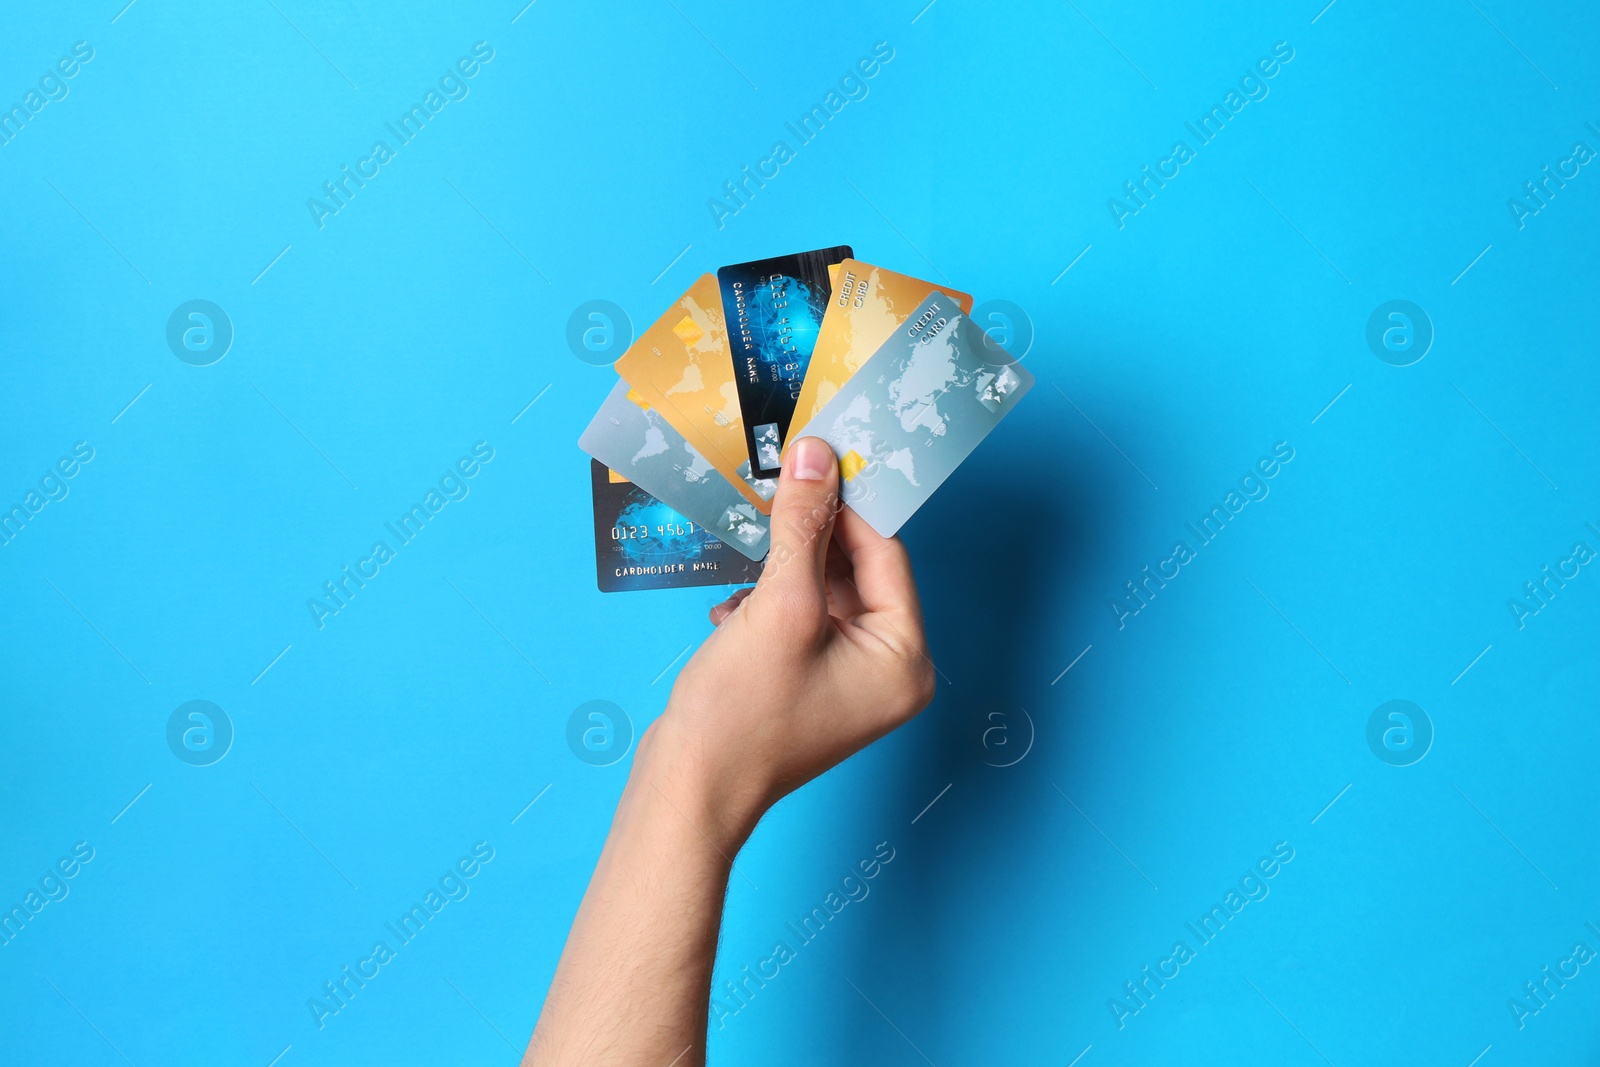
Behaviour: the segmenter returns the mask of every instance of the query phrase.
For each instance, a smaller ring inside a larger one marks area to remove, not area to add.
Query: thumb
[[[772,546],[758,587],[779,589],[791,596],[813,602],[826,612],[825,566],[835,515],[840,505],[837,489],[839,475],[837,462],[830,446],[821,438],[805,437],[793,442],[785,459],[771,515]]]

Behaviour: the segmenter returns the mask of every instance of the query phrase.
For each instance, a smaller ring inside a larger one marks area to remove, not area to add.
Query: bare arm
[[[681,754],[662,751],[671,744],[653,728],[644,735],[602,854],[572,928],[524,1064],[652,1064],[664,1067],[687,1050],[673,1067],[682,1067],[703,1060],[708,993],[731,857],[743,838],[718,825],[708,791],[693,776],[673,772]]]
[[[906,553],[897,540],[880,538],[852,511],[838,511],[836,462],[824,442],[806,438],[791,446],[774,503],[771,553],[760,583],[712,610],[717,629],[683,669],[664,713],[644,735],[602,855],[574,923],[523,1064],[529,1066],[618,1064],[686,1067],[703,1062],[708,998],[724,895],[732,860],[766,810],[778,799],[912,717],[931,700],[934,672],[926,653],[920,609]]]

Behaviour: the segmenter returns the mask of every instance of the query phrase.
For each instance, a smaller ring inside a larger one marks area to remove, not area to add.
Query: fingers
[[[820,438],[806,437],[792,443],[785,459],[771,516],[772,548],[757,588],[780,590],[798,602],[810,601],[819,611],[826,611],[825,563],[838,502],[838,465],[830,446]]]
[[[856,590],[867,612],[851,621],[899,653],[899,661],[908,673],[902,675],[902,692],[909,697],[906,718],[925,707],[933,697],[937,672],[928,652],[919,598],[906,549],[897,538],[884,538],[854,511],[847,508],[839,515],[834,532],[836,544],[851,563]]]
[[[710,620],[714,626],[720,626],[739,606],[753,591],[753,587],[746,587],[737,590],[726,600],[714,606],[710,611]]]
[[[851,620],[867,612],[855,582],[853,570],[849,559],[836,541],[829,548],[825,572],[829,599],[829,614],[841,620]]]
[[[885,538],[876,533],[867,522],[852,510],[846,507],[838,516],[834,532],[835,539],[853,567],[853,580],[862,602],[869,611],[906,615],[920,627],[920,603],[907,552],[898,538]]]

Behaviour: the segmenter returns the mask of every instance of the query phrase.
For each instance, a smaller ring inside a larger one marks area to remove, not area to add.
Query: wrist
[[[641,737],[630,774],[628,789],[646,804],[663,806],[689,825],[730,863],[768,807],[762,791],[745,782],[742,777],[719,765],[698,735],[682,728],[669,709]]]

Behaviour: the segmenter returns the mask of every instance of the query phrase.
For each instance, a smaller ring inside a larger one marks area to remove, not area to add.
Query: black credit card
[[[781,470],[781,452],[831,292],[828,267],[854,257],[849,245],[721,267],[718,276],[741,414],[754,478],[776,478]]]
[[[601,592],[610,592],[755,583],[763,567],[740,554],[707,529],[691,521],[591,457],[597,582]]]

